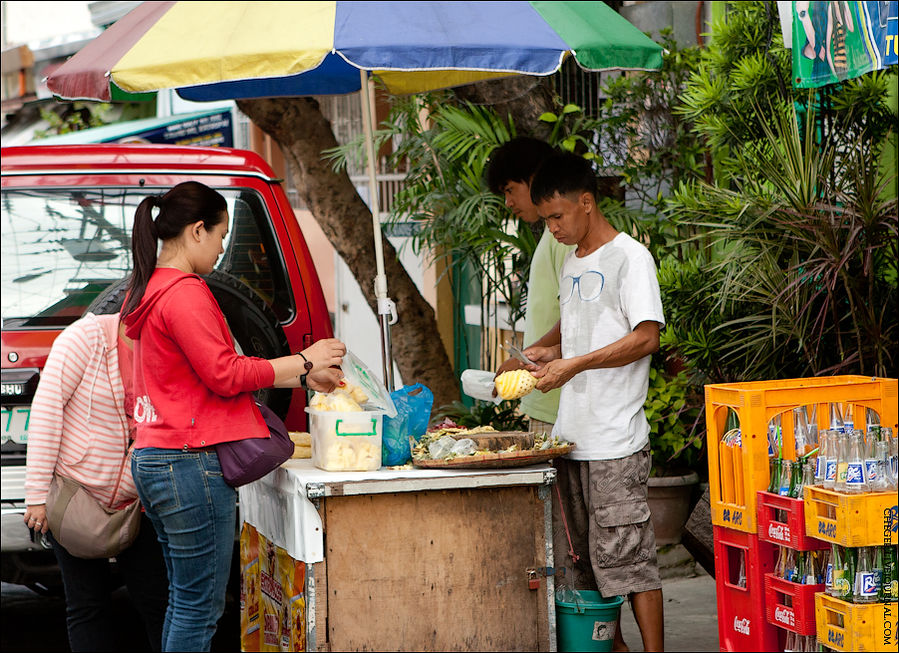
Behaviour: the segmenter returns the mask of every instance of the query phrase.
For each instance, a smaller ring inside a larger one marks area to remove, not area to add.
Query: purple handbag
[[[258,407],[269,429],[270,437],[264,438],[252,438],[216,444],[216,449],[225,481],[233,487],[239,487],[257,480],[277,468],[292,456],[295,447],[282,420],[268,407],[257,402]]]

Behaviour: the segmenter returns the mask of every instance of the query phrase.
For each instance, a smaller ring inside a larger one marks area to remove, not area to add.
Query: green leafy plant
[[[678,474],[693,470],[700,471],[706,466],[701,461],[704,455],[704,408],[701,401],[697,401],[696,388],[690,381],[686,372],[682,371],[672,375],[653,365],[650,370],[648,394],[644,409],[650,428],[650,440],[653,462],[653,475]]]
[[[785,378],[841,373],[895,376],[897,340],[897,218],[895,161],[885,170],[881,153],[896,146],[895,117],[887,102],[888,87],[895,84],[895,68],[809,91],[792,88],[790,53],[783,46],[777,17],[769,2],[728,3],[726,20],[715,22],[710,47],[701,52],[703,65],[691,75],[674,111],[691,122],[694,137],[708,144],[715,173],[701,180],[684,180],[665,202],[665,215],[682,237],[677,247],[690,255],[676,262],[660,261],[660,280],[667,321],[661,344],[682,358],[697,383]]]
[[[46,130],[35,130],[35,140],[46,138],[55,135],[65,134],[107,124],[103,116],[111,109],[111,105],[104,103],[80,102],[73,102],[70,110],[61,114],[44,108],[40,109],[41,118],[50,125]]]

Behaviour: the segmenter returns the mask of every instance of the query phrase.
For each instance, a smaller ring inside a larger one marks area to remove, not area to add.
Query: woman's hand
[[[343,375],[341,369],[327,368],[326,369],[310,372],[306,379],[308,388],[312,390],[324,393],[329,393],[334,391]]]
[[[46,508],[45,504],[27,505],[24,515],[24,522],[28,528],[33,528],[36,532],[44,533],[48,533],[48,527],[46,515]]]
[[[306,359],[314,365],[310,373],[325,370],[334,366],[340,366],[342,363],[342,358],[346,352],[346,347],[344,343],[334,337],[317,341],[309,347],[301,352]],[[301,365],[304,362],[300,356]],[[305,368],[300,373],[305,373]]]

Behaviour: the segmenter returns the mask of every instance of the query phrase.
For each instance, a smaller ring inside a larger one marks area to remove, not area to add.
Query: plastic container
[[[781,639],[783,631],[766,621],[764,574],[774,571],[777,546],[760,540],[756,535],[717,526],[713,526],[716,594],[718,617],[719,643],[721,651],[782,651]]]
[[[824,584],[807,585],[791,582],[777,576],[773,573],[769,573],[764,576],[766,617],[769,623],[801,635],[816,635],[816,623],[815,594],[824,591]]]
[[[312,462],[317,468],[328,471],[368,471],[380,469],[381,464],[381,452],[384,411],[371,410],[355,412],[320,411],[306,407],[310,417],[311,453]]]
[[[585,651],[611,651],[623,598],[619,596],[604,599],[597,591],[579,590],[582,601],[569,602],[556,598],[556,610],[558,650],[562,652]]]
[[[840,651],[897,651],[897,615],[896,603],[880,603],[854,604],[829,596],[824,593],[816,593],[815,598],[817,637],[820,644],[830,649]]]
[[[804,488],[805,518],[806,532],[809,536],[846,547],[879,546],[887,544],[897,544],[897,492],[882,492],[862,494],[845,494],[815,486]]]
[[[756,492],[767,489],[769,478],[767,425],[776,416],[781,416],[784,459],[796,459],[791,411],[801,406],[815,406],[819,432],[829,426],[829,407],[831,403],[853,405],[853,415],[863,415],[866,407],[878,413],[881,424],[895,429],[899,416],[897,379],[845,375],[838,376],[706,385],[705,389],[711,511],[713,524],[750,533],[757,533]],[[741,433],[741,447],[728,447],[721,441],[727,430],[728,414],[731,410],[736,413]]]
[[[758,535],[761,540],[784,546],[799,551],[822,550],[829,549],[829,545],[824,541],[806,536],[805,508],[804,500],[772,494],[766,491],[759,491],[757,499],[758,527]],[[778,520],[778,513],[784,516],[783,520]]]

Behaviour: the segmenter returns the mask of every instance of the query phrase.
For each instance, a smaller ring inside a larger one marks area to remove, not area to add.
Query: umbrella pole
[[[376,162],[373,133],[373,121],[370,94],[368,71],[360,70],[361,84],[360,93],[367,154],[367,165],[369,180],[369,201],[373,223],[377,275],[374,281],[374,288],[377,301],[378,317],[380,328],[381,354],[383,370],[383,378],[386,389],[390,392],[394,391],[392,346],[389,327],[397,321],[396,306],[387,294],[387,281],[384,269],[384,260],[379,205],[379,196],[376,178]]]

